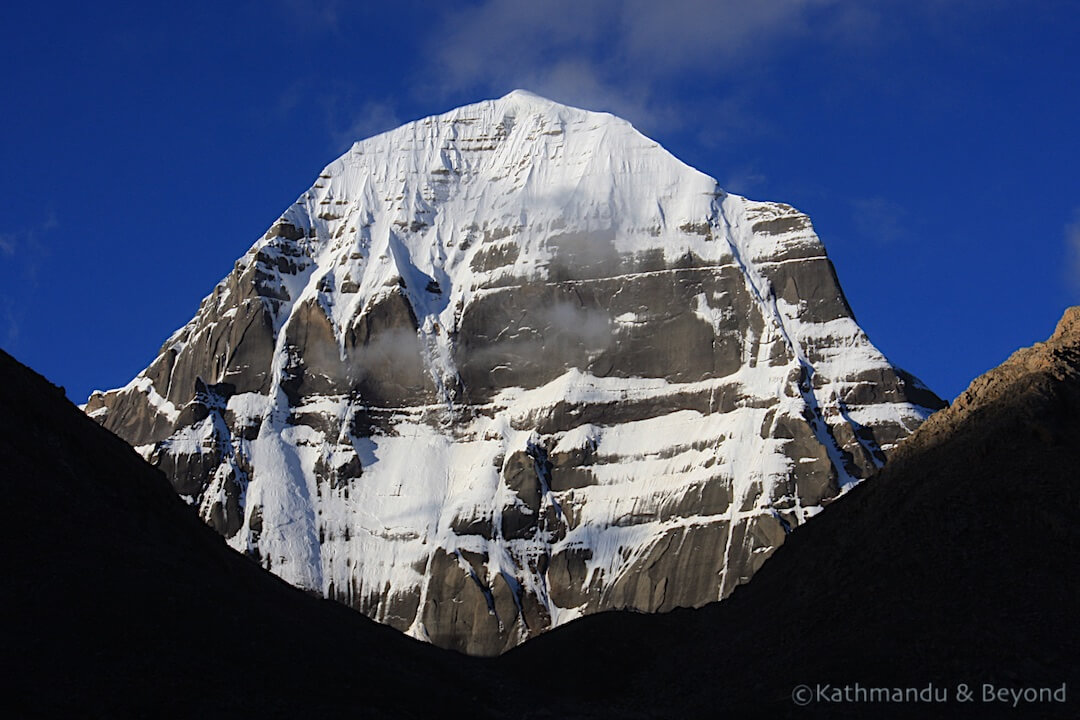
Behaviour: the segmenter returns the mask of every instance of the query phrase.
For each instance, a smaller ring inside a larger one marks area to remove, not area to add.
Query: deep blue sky
[[[0,84],[0,346],[66,388],[81,403],[91,389],[121,386],[151,361],[163,340],[193,315],[200,300],[326,165],[353,141],[404,122],[522,87],[563,102],[621,114],[686,162],[718,178],[727,189],[753,198],[788,202],[811,215],[862,327],[886,354],[949,399],[1016,348],[1046,337],[1066,306],[1080,301],[1080,139],[1080,3],[1052,0],[906,0],[902,2],[639,0],[435,3],[407,2],[360,10],[346,2],[173,3],[152,9],[133,3],[8,3],[1,12]]]

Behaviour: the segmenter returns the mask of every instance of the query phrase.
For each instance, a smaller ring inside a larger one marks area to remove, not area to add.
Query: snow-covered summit
[[[241,259],[147,369],[124,388],[91,397],[86,411],[140,448],[231,543],[292,583],[322,592],[416,636],[469,652],[495,653],[580,614],[621,606],[653,611],[717,600],[751,575],[790,530],[882,463],[894,442],[911,432],[940,401],[916,380],[890,365],[857,327],[809,219],[785,204],[752,202],[729,193],[617,117],[563,106],[522,90],[361,140],[328,166]]]

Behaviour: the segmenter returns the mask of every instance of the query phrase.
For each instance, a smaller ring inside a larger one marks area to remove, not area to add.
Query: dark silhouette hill
[[[880,475],[843,496],[812,522],[795,530],[754,579],[722,603],[660,615],[611,612],[588,617],[540,636],[499,658],[476,659],[422,645],[335,603],[304,595],[231,550],[176,497],[163,475],[69,403],[60,390],[0,352],[0,455],[2,466],[4,568],[0,690],[16,717],[284,717],[773,718],[782,717],[1077,718],[1080,585],[1076,572],[1080,538],[1077,466],[1080,432],[1080,308],[1072,308],[1048,341],[1015,353],[1005,364],[978,378],[952,406],[933,416],[903,444]],[[943,703],[825,702],[813,695],[807,708],[791,701],[795,687],[932,688],[949,693]],[[1066,688],[1066,702],[982,701],[984,682],[997,689]],[[963,682],[976,694],[970,703],[956,702],[956,687]]]
[[[1077,573],[1080,556],[1080,308],[1070,308],[1049,341],[1017,352],[1003,365],[976,379],[952,406],[934,415],[903,444],[883,472],[832,504],[819,518],[796,530],[754,578],[722,603],[657,616],[610,614],[588,618],[538,638],[501,658],[503,669],[516,676],[550,676],[557,691],[547,695],[555,704],[536,717],[563,717],[563,709],[595,708],[597,717],[1079,717],[1080,581]],[[823,703],[798,708],[791,699],[794,687],[817,684],[949,688],[947,704]],[[981,702],[984,682],[999,688],[1067,687],[1067,703]],[[955,703],[955,688],[964,682],[977,693],[971,703]]]
[[[470,680],[468,659],[415,641],[338,604],[303,594],[231,549],[179,499],[162,473],[150,466],[124,442],[89,419],[65,398],[63,392],[0,350],[0,485],[4,508],[0,536],[4,551],[0,653],[2,701],[7,717],[429,717],[448,706],[471,706],[480,717],[485,703]]]

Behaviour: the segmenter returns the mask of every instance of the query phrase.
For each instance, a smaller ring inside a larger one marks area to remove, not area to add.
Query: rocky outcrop
[[[353,146],[258,240],[146,369],[126,387],[92,396],[85,410],[169,473],[175,487],[229,542],[293,584],[323,593],[412,635],[472,654],[495,654],[577,616],[613,608],[659,611],[721,599],[755,572],[790,531],[883,463],[892,447],[943,404],[926,386],[889,363],[859,329],[809,219],[789,206],[732,196],[615,117],[581,111],[519,92],[410,124]]]
[[[1069,435],[1063,435],[1064,429],[1071,419],[1067,417],[1080,389],[1080,307],[1071,307],[1065,311],[1054,332],[1047,340],[1016,351],[1001,365],[976,378],[955,400],[952,405],[933,415],[919,431],[903,443],[898,451],[903,456],[916,456],[954,437],[960,429],[975,425],[979,434],[988,435],[1005,422],[1023,425],[1029,435],[1042,443],[1054,445],[1072,441]]]

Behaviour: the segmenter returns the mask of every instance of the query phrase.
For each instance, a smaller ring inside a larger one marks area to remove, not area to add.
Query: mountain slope
[[[728,193],[616,117],[569,108],[521,91],[415,122],[359,143],[325,169],[203,302],[196,316],[166,342],[156,360],[126,387],[90,397],[88,414],[136,446],[231,544],[290,582],[344,602],[411,635],[470,653],[494,654],[582,614],[615,608],[661,611],[718,600],[752,575],[789,531],[884,462],[887,452],[942,403],[918,381],[888,363],[857,326],[810,220],[787,205],[750,201]]]
[[[656,617],[612,613],[584,619],[534,640],[499,659],[510,676],[528,676],[557,665],[564,677],[589,677],[588,684],[562,684],[556,699],[533,717],[558,717],[565,711],[592,718],[637,712],[643,717],[716,717],[722,712],[774,717],[1077,717],[1079,630],[1074,620],[1080,589],[1076,569],[1080,554],[1080,476],[1080,308],[1070,308],[1049,341],[1017,352],[1004,364],[975,380],[951,407],[934,415],[901,447],[880,474],[834,503],[820,518],[795,532],[753,579],[723,603]],[[946,688],[952,693],[947,704],[863,703],[794,705],[790,694],[799,684],[835,686]],[[1066,702],[982,702],[982,684],[1009,689],[1067,687]],[[965,682],[977,693],[973,703],[956,703],[955,688]]]
[[[427,717],[450,706],[468,705],[481,718],[489,700],[478,696],[474,669],[464,660],[402,636],[332,602],[306,596],[231,550],[178,499],[162,474],[145,463],[126,443],[93,423],[66,400],[60,390],[0,351],[0,482],[5,510],[0,539],[6,550],[0,596],[3,641],[0,645],[4,707],[10,717],[298,717],[328,713],[367,717]],[[423,693],[417,693],[417,677],[422,677]]]

